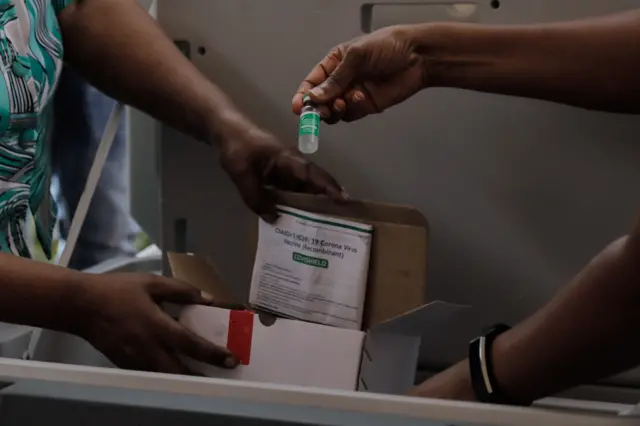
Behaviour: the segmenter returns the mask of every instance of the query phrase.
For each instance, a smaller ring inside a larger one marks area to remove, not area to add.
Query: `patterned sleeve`
[[[60,13],[63,9],[72,4],[75,0],[51,0],[54,9],[56,13],[56,14]]]

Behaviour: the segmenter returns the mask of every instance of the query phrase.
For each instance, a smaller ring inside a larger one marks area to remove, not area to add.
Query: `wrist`
[[[410,393],[410,396],[415,396],[429,398],[465,401],[477,401],[473,388],[467,359],[457,364],[437,375],[427,380],[413,389]]]
[[[441,87],[453,85],[451,75],[454,67],[458,67],[462,65],[453,60],[451,52],[456,50],[455,44],[458,39],[455,28],[455,24],[443,23],[427,23],[421,24],[411,25],[407,27],[407,32],[413,51],[420,57],[423,70],[424,80],[427,87]]]
[[[493,365],[493,373],[497,382],[504,393],[508,397],[511,404],[519,406],[529,406],[534,402],[535,398],[531,392],[531,378],[527,376],[530,371],[523,371],[520,363],[516,361],[518,357],[514,357],[511,350],[514,346],[513,333],[512,331],[498,337],[495,342],[492,349]],[[526,376],[521,375],[524,372]]]
[[[500,57],[504,56],[494,29],[489,27],[471,24],[451,23],[429,23],[414,25],[409,29],[411,43],[415,52],[420,56],[426,81],[429,87],[449,87],[469,89],[477,89],[482,80],[498,66]]]
[[[245,134],[256,127],[250,119],[238,109],[229,97],[213,85],[210,98],[210,101],[204,110],[202,123],[206,125],[203,131],[205,142],[224,149],[227,145],[243,139]]]
[[[96,291],[99,284],[94,282],[98,275],[80,272],[74,272],[73,278],[69,285],[69,289],[67,300],[64,309],[60,310],[67,313],[64,317],[64,321],[60,326],[63,331],[83,337],[88,333],[88,326],[90,326],[98,314],[101,301]]]
[[[225,108],[211,115],[211,119],[208,124],[207,133],[210,136],[208,142],[220,148],[227,146],[228,144],[236,142],[243,139],[243,135],[250,131],[254,126],[252,122],[235,108]]]

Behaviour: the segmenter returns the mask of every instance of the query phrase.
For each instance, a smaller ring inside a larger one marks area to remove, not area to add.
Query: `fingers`
[[[303,99],[305,95],[314,86],[306,80],[303,81],[294,95],[292,101],[292,110],[296,116],[300,114],[303,107]]]
[[[340,203],[345,202],[350,198],[342,186],[327,172],[313,163],[308,163],[308,175],[307,182],[311,192],[328,195],[333,201]]]
[[[237,303],[223,302],[214,301],[208,304],[210,306],[230,310],[245,310],[247,309],[247,305]]]
[[[344,202],[348,200],[348,195],[342,186],[327,172],[315,164],[307,160],[299,154],[290,150],[283,150],[276,159],[273,169],[274,182],[278,189],[287,191],[302,192],[327,195],[333,200],[337,202]]]
[[[339,122],[343,117],[345,113],[347,108],[347,104],[343,98],[338,98],[334,101],[331,110],[328,106],[324,106],[320,110],[320,114],[322,119],[328,124],[335,124]]]
[[[329,64],[334,65],[336,60],[341,59],[332,71],[327,71],[330,73],[327,78],[318,85],[309,91],[312,100],[320,104],[325,104],[344,94],[348,89],[356,78],[363,56],[360,50],[349,47],[344,55],[340,54],[329,55]]]
[[[346,122],[354,121],[362,118],[368,115],[380,113],[390,107],[405,101],[420,90],[420,70],[415,68],[409,68],[405,70],[387,78],[376,80],[368,80],[357,85],[343,96],[346,102],[345,111],[342,116],[342,120]]]
[[[214,301],[211,296],[204,293],[192,286],[176,279],[160,276],[155,276],[147,282],[147,290],[152,298],[158,303],[164,302],[184,305],[189,304],[210,304]]]
[[[253,175],[244,177],[244,182],[236,184],[238,187],[247,206],[255,213],[268,223],[274,223],[278,218],[278,214],[276,210],[276,196],[272,191],[264,186],[253,176]]]
[[[147,289],[154,300],[159,303],[170,303],[186,305],[187,304],[194,304],[207,305],[232,310],[241,310],[246,309],[245,305],[237,303],[223,302],[216,301],[212,296],[199,290],[192,286],[177,279],[160,276],[155,276],[154,279],[147,284]]]
[[[170,348],[166,348],[161,342],[152,337],[151,333],[144,333],[142,334],[137,334],[135,338],[123,341],[114,341],[105,347],[97,344],[96,349],[100,350],[113,364],[119,368],[140,371],[158,372],[172,374],[180,374],[191,375],[194,373],[178,359]]]
[[[355,82],[359,80],[358,75],[365,54],[356,46],[343,45],[333,50],[317,65],[300,85],[292,101],[292,106],[294,113],[299,114],[303,107],[302,99],[307,92],[318,105],[318,110],[322,119],[328,124],[333,124],[343,121],[352,121],[370,114],[376,109],[373,100],[361,86],[357,86]]]
[[[120,368],[132,370],[154,372],[169,374],[192,375],[200,375],[193,371],[187,366],[175,355],[171,349],[166,349],[159,345],[156,347],[150,346],[145,348],[144,352],[140,352],[138,357],[133,360],[128,358],[126,359],[112,359],[113,363]]]
[[[320,104],[317,108],[322,119],[329,124],[334,124],[340,120],[340,114],[346,107],[345,101],[341,98],[337,98],[330,104]],[[313,87],[307,82],[303,82],[292,100],[292,108],[294,113],[298,115],[300,114],[303,107],[303,102],[302,100],[305,94]]]
[[[369,104],[371,102],[366,90],[358,85],[344,93],[343,105],[340,110],[333,113],[332,119],[338,121],[346,121],[346,122],[361,118],[371,113]],[[324,120],[331,124],[332,124],[329,120]]]
[[[225,170],[235,184],[247,207],[268,223],[272,223],[276,221],[278,216],[275,206],[276,200],[275,194],[264,186],[272,169],[272,165],[261,163],[250,155],[245,157],[241,157],[240,162],[236,157],[232,160],[222,162],[223,169]]]
[[[183,355],[198,361],[224,368],[232,369],[238,366],[239,360],[228,349],[215,345],[201,337],[195,333],[183,327],[178,323],[167,317],[167,321],[172,323],[167,325],[171,330],[171,340],[173,348]]]
[[[173,353],[166,349],[164,350],[159,350],[154,354],[153,371],[163,373],[169,374],[192,375],[198,375],[188,367]]]
[[[292,106],[294,113],[299,114],[303,105],[302,98],[313,88],[323,83],[340,64],[342,57],[342,47],[338,46],[331,51],[325,58],[314,67],[300,85],[293,98],[292,102]],[[317,101],[319,99],[313,99]]]
[[[318,110],[322,119],[329,124],[334,124],[340,121],[346,108],[346,102],[340,97],[341,93],[345,91],[350,81],[349,73],[355,57],[353,55],[349,56],[349,62],[345,65],[343,61],[344,51],[348,51],[346,45],[342,45],[335,48],[317,65],[312,70],[299,87],[292,100],[292,109],[295,114],[300,114],[303,107],[303,97],[308,93],[318,105]]]

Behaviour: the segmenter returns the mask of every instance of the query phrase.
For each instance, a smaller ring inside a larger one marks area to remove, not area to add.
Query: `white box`
[[[241,365],[232,371],[199,363],[190,365],[207,376],[261,382],[328,388],[352,390],[356,388],[364,336],[363,332],[279,318],[270,326],[262,324],[257,313],[244,312],[251,317],[250,346],[248,365]],[[228,346],[228,334],[231,311],[221,308],[201,306],[190,306],[181,311],[180,322],[185,326],[208,340],[221,346]],[[242,359],[245,354],[238,354]]]
[[[411,388],[414,383],[422,334],[436,327],[446,328],[446,324],[467,308],[463,306],[436,301],[413,310],[395,318],[374,325],[363,331],[343,329],[324,325],[268,316],[255,313],[251,324],[250,357],[248,365],[241,365],[232,371],[189,361],[192,368],[206,376],[260,382],[345,390],[359,390],[379,393],[400,394]],[[219,345],[229,347],[229,325],[232,312],[243,312],[208,306],[188,306],[181,311],[179,319],[182,324],[206,339]],[[198,256],[170,253],[172,268],[176,277],[214,295],[221,294],[220,282],[216,282],[217,272],[210,262]],[[216,297],[225,303],[224,297]]]
[[[428,222],[422,213],[415,208],[375,202],[353,200],[345,204],[333,203],[322,196],[286,193],[277,193],[281,204],[300,210],[372,225],[373,231],[362,325],[361,330],[351,330],[289,319],[279,319],[265,326],[256,315],[252,319],[249,363],[231,371],[200,365],[194,366],[206,375],[270,383],[395,394],[406,393],[414,384],[422,335],[433,335],[433,331],[447,333],[447,323],[467,311],[466,307],[439,302],[423,305],[426,292],[428,240]],[[167,253],[174,276],[213,296],[216,301],[229,304],[246,303],[248,298],[231,297],[233,290],[221,280],[214,263],[205,257],[173,253]],[[228,325],[236,327],[238,322],[230,321],[231,311],[210,307],[188,307],[182,312],[180,320],[184,325],[217,344],[227,346],[235,353],[246,351],[247,343],[238,350],[236,340],[229,341]],[[248,250],[255,255],[258,239],[258,220],[249,223]]]

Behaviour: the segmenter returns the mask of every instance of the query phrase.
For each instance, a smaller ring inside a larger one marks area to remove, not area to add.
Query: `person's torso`
[[[49,195],[49,177],[50,173],[48,146],[51,115],[51,100],[62,65],[63,48],[54,3],[50,0],[0,0],[0,251],[7,252],[26,257],[30,255],[25,236],[25,224],[31,215],[35,219],[36,231],[45,254],[50,257],[51,236],[55,220],[55,206]]]

